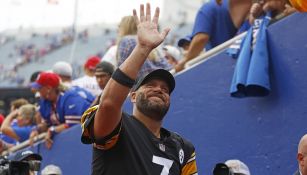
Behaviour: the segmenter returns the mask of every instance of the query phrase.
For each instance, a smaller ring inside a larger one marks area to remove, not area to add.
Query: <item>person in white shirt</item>
[[[102,92],[98,85],[98,84],[94,75],[95,75],[95,68],[98,63],[100,63],[100,58],[96,56],[92,56],[88,58],[84,65],[84,71],[85,75],[75,80],[73,80],[72,85],[74,86],[78,86],[90,92],[93,96],[97,96]]]
[[[52,68],[52,72],[53,72],[59,75],[63,84],[68,87],[70,88],[72,85],[71,86],[72,80],[73,70],[71,66],[68,62],[63,61],[59,61],[55,63]]]

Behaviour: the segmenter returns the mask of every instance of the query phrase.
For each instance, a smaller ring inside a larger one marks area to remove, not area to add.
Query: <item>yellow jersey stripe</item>
[[[182,169],[182,171],[181,175],[197,175],[197,169],[195,152],[191,155],[191,157],[187,162]]]

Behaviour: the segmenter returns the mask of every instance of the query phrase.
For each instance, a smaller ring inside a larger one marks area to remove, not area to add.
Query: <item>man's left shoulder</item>
[[[180,143],[183,148],[184,146],[184,148],[193,150],[195,149],[193,144],[192,143],[192,142],[187,139],[183,137],[179,134],[175,132],[169,131],[170,133],[170,137],[174,140]]]

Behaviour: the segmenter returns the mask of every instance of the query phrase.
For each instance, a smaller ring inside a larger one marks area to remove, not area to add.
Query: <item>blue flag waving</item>
[[[259,97],[268,95],[270,91],[269,68],[269,57],[267,45],[267,35],[266,30],[271,18],[269,13],[260,19],[256,20],[252,28],[249,29],[245,38],[244,38],[240,53],[237,62],[231,85],[230,92],[232,97],[245,97],[254,96]]]

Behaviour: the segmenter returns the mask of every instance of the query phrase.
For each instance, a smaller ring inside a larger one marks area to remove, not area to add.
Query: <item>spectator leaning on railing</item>
[[[183,70],[186,63],[191,60],[197,57],[204,49],[209,50],[221,44],[235,36],[235,35],[247,16],[251,3],[250,1],[246,1],[238,0],[234,1],[228,0],[218,1],[218,4],[215,0],[211,0],[207,3],[203,4],[201,8],[198,10],[197,15],[195,19],[192,34],[192,39],[188,50],[186,54],[182,60],[175,66],[176,72]]]
[[[34,127],[30,137],[30,142],[32,145],[34,137],[39,134],[37,133],[48,131],[46,137],[46,142],[47,149],[51,147],[53,142],[52,137],[56,134],[76,124],[79,124],[81,116],[85,110],[89,107],[90,103],[85,99],[79,95],[76,91],[72,90],[64,90],[61,84],[59,76],[57,74],[49,72],[42,72],[38,77],[35,83],[31,83],[31,87],[37,89],[40,94],[41,99],[39,104],[40,106],[39,112],[43,120],[35,129]]]
[[[28,139],[32,130],[36,123],[35,120],[36,109],[34,105],[30,104],[27,104],[20,107],[20,108],[13,111],[6,117],[1,127],[2,134],[4,134],[4,135],[1,139],[2,144],[2,148],[1,152],[5,150],[6,150],[6,148],[14,146],[17,142],[22,142]]]

